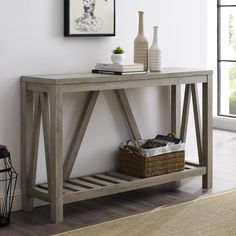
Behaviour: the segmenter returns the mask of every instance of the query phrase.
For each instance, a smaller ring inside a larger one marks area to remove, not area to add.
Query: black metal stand
[[[10,152],[8,151],[6,146],[0,145],[0,197],[0,227],[2,227],[10,224],[10,217],[15,190],[18,175],[12,165],[11,161]]]

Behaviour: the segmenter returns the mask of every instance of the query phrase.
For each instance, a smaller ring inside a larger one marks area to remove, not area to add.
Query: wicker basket
[[[163,154],[150,157],[146,158],[139,153],[134,150],[129,149],[120,147],[119,152],[119,171],[127,174],[143,178],[144,177],[148,177],[166,174],[183,170],[185,165],[185,154],[184,150],[177,151]]]

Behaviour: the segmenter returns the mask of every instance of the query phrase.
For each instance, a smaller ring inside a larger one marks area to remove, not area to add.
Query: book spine
[[[144,70],[144,66],[142,65],[125,65],[109,64],[99,64],[97,63],[95,67],[95,69],[102,70],[107,70],[114,71],[112,70],[124,72],[125,71],[143,70]]]
[[[115,75],[122,75],[122,72],[113,71],[101,70],[94,69],[93,68],[92,73],[102,74]]]
[[[114,71],[121,72],[131,72],[138,71],[142,71],[145,69],[143,68],[137,68],[139,67],[135,68],[136,67],[132,68],[116,69],[113,68],[103,67],[96,66],[95,69],[100,70]]]
[[[124,68],[120,65],[114,64],[101,64],[97,63],[96,66],[97,67],[105,68],[106,69],[111,69],[109,68],[116,69],[120,69]]]
[[[105,67],[100,67],[96,66],[95,69],[98,70],[111,71],[123,72],[121,69],[117,69]]]

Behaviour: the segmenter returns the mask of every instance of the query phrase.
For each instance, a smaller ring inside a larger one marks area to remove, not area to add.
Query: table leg
[[[212,186],[212,77],[208,75],[208,81],[207,83],[203,83],[202,88],[202,113],[203,119],[202,123],[203,127],[203,141],[202,145],[203,149],[203,166],[206,166],[207,170],[206,174],[202,176],[202,187],[205,188],[211,188]]]
[[[33,208],[33,199],[30,194],[29,191],[29,168],[31,148],[30,146],[31,144],[32,129],[33,121],[33,92],[27,90],[27,84],[25,81],[21,81],[21,178],[22,200],[22,209],[25,211],[31,211]]]
[[[61,91],[61,85],[57,85],[52,87],[49,94],[50,98],[50,114],[51,136],[51,153],[50,168],[51,180],[53,184],[50,187],[51,212],[51,219],[53,223],[58,223],[63,221],[63,126],[63,95]]]

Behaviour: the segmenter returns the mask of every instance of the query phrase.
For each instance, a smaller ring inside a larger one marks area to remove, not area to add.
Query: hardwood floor
[[[199,177],[184,180],[179,183],[172,183],[160,186],[148,188],[110,196],[69,204],[64,207],[64,223],[58,224],[51,224],[49,218],[49,206],[45,206],[36,208],[31,213],[19,212],[12,213],[10,226],[4,227],[0,229],[0,236],[21,236],[48,235],[69,230],[75,228],[81,227],[127,216],[151,210],[161,206],[173,204],[197,198],[201,196],[228,190],[236,188],[236,133],[218,130],[214,130],[213,173],[213,188],[207,191],[201,189],[201,178]]]

